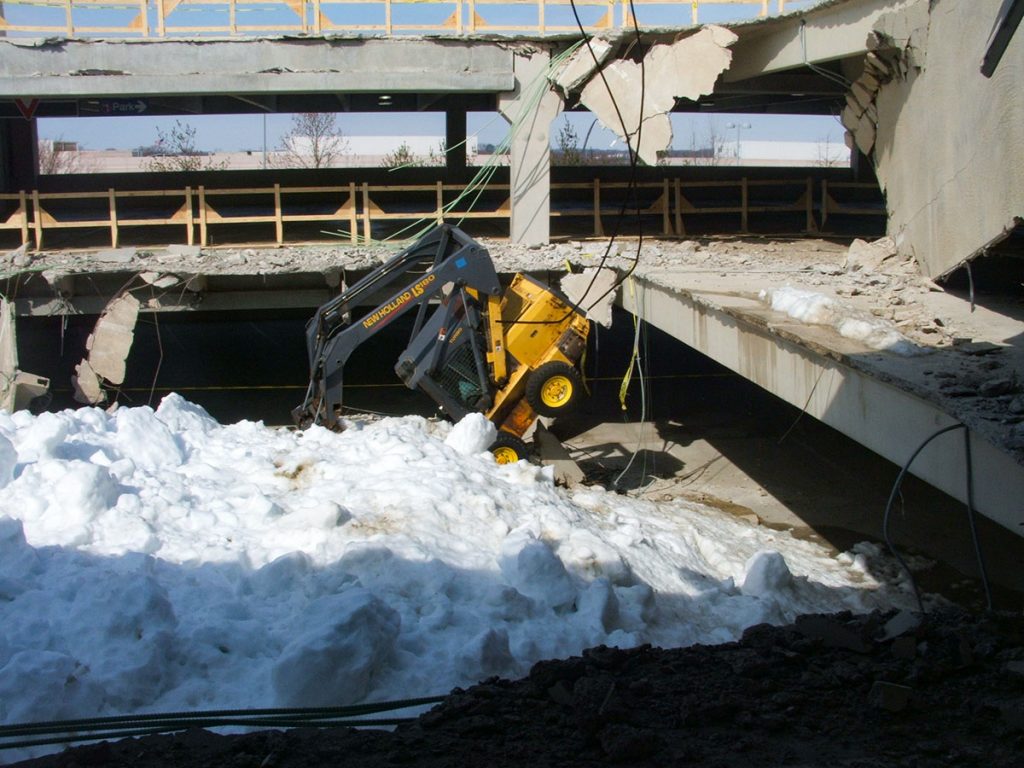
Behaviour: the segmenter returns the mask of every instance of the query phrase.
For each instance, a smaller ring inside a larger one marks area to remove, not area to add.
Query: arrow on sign
[[[26,120],[31,120],[33,117],[41,101],[37,98],[30,99],[27,103],[23,100],[19,98],[15,98],[14,101],[19,111]]]

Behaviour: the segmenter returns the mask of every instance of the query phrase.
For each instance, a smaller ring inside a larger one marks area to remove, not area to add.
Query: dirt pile
[[[666,766],[1004,766],[1019,765],[1024,748],[1024,626],[1019,614],[972,615],[954,609],[918,617],[910,614],[806,616],[787,627],[756,626],[737,643],[676,649],[591,649],[579,658],[539,663],[523,681],[490,680],[468,690],[456,690],[439,706],[392,732],[344,729],[268,731],[241,736],[221,736],[202,731],[84,747],[22,765],[44,768],[96,765],[285,768],[295,766],[347,765],[351,767],[397,765],[479,767],[500,765],[561,766],[608,764]]]

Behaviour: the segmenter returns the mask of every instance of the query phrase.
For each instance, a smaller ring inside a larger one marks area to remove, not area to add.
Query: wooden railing
[[[0,5],[0,33],[13,37],[43,34],[70,37],[100,35],[151,38],[212,35],[244,36],[274,34],[350,34],[363,35],[511,33],[539,35],[577,30],[570,0],[4,0]],[[591,31],[632,25],[634,10],[638,25],[669,27],[700,23],[702,6],[749,6],[749,16],[786,12],[786,4],[807,6],[807,0],[631,0],[574,0],[584,26]]]
[[[287,230],[300,223],[316,223],[352,243],[374,240],[374,229],[388,224],[390,236],[411,237],[422,223],[445,220],[484,219],[509,220],[511,210],[508,184],[488,185],[482,195],[465,193],[463,186],[438,182],[433,184],[401,185],[348,184],[343,186],[214,188],[199,186],[173,190],[117,191],[61,193],[32,191],[0,195],[0,230],[20,232],[21,242],[42,251],[48,231],[67,230],[91,231],[108,230],[110,247],[119,247],[126,228],[172,228],[159,234],[169,242],[204,245],[245,242],[288,243]],[[589,218],[592,235],[605,235],[605,220],[623,213],[633,218],[638,206],[648,222],[657,220],[661,236],[686,236],[688,219],[718,217],[725,231],[750,232],[751,216],[769,214],[785,215],[785,221],[772,234],[817,234],[831,215],[884,217],[884,205],[857,201],[878,188],[874,185],[817,181],[811,177],[786,179],[686,180],[676,177],[630,185],[626,182],[593,181],[552,184],[551,218]],[[851,193],[845,203],[835,199],[842,192]],[[246,234],[240,237],[238,225],[244,225]],[[320,241],[331,239],[318,230]],[[225,234],[214,239],[214,228]],[[310,240],[307,227],[301,240]],[[223,228],[236,224],[235,233]],[[405,230],[395,222],[408,222]]]

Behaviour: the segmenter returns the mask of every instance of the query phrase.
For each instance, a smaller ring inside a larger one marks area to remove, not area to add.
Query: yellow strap
[[[638,351],[635,343],[634,343],[629,365],[620,385],[619,394],[619,400],[621,408],[624,412],[627,409],[626,404],[626,396],[629,385],[630,385]],[[635,289],[633,277],[630,275],[629,282],[630,295],[634,300],[635,305]],[[637,315],[633,313],[634,331],[638,323]],[[633,338],[636,339],[636,334]]]

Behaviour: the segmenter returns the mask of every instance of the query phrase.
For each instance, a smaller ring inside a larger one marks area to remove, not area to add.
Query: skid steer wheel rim
[[[567,376],[561,375],[556,375],[546,379],[541,388],[540,394],[541,402],[546,406],[550,408],[557,408],[561,407],[570,401],[573,395],[573,383]]]
[[[507,446],[499,446],[492,450],[496,463],[501,464],[509,464],[517,462],[521,458],[518,453],[513,447]]]

